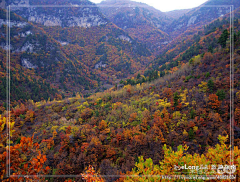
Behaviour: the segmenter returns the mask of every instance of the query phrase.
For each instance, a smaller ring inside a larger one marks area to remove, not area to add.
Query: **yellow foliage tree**
[[[161,178],[162,175],[183,175],[181,176],[190,175],[197,175],[201,174],[206,175],[217,175],[236,174],[240,174],[240,151],[236,145],[233,151],[230,150],[230,147],[225,144],[229,136],[219,136],[220,145],[219,143],[214,147],[210,147],[205,155],[204,154],[200,155],[195,153],[194,155],[187,153],[188,147],[180,145],[175,153],[170,146],[168,149],[165,144],[163,148],[164,152],[164,160],[160,161],[160,165],[154,165],[151,158],[144,160],[142,156],[138,158],[140,160],[135,165],[131,172],[126,173],[127,176],[121,179],[120,181],[128,182],[147,181],[170,181]],[[230,162],[230,157],[231,153],[233,156],[233,166]],[[212,166],[209,169],[208,166]],[[228,167],[224,166],[230,166]]]
[[[171,107],[171,103],[167,102],[167,98],[165,99],[160,99],[159,98],[158,103],[160,107],[165,107],[163,108],[167,107]]]
[[[204,92],[205,94],[208,88],[207,83],[207,82],[202,81],[201,84],[198,85],[200,91]]]
[[[189,104],[189,102],[186,102],[187,98],[188,91],[186,88],[183,92],[183,93],[180,94],[181,101],[182,105],[185,105],[187,107]]]

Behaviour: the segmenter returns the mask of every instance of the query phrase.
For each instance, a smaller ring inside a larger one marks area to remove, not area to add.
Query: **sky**
[[[172,11],[172,10],[181,9],[187,9],[199,6],[200,5],[207,1],[208,0],[135,0],[133,1],[145,3],[163,12]],[[99,3],[103,0],[90,0],[90,1],[95,3]]]

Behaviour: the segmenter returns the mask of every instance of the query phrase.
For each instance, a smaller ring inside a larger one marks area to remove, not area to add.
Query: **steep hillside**
[[[12,11],[20,15],[11,15],[11,55],[13,62],[18,65],[17,68],[32,72],[53,88],[62,96],[73,96],[78,92],[84,95],[94,92],[97,90],[103,90],[116,84],[122,79],[134,74],[134,70],[141,70],[149,61],[154,59],[149,50],[142,44],[138,42],[121,29],[104,18],[96,6],[87,1],[80,1],[76,4],[82,7],[75,8],[65,7],[39,7],[27,8],[13,7]],[[6,35],[5,31],[6,25],[6,12],[1,10],[2,39],[1,43],[1,47],[6,50]],[[21,96],[17,97],[13,94],[12,101],[21,99],[23,100],[31,98],[38,102],[42,97]],[[66,2],[56,1],[60,5],[68,4],[72,5],[72,1]],[[49,1],[47,2],[41,2],[41,4],[52,5],[55,1]],[[29,1],[31,5],[39,5],[39,1]],[[27,5],[28,2],[18,2],[16,5]],[[47,100],[50,95],[45,95],[43,98]],[[1,54],[5,54],[4,49]],[[3,96],[1,100],[5,100]],[[9,4],[14,5],[10,2]]]
[[[158,52],[161,47],[169,40],[169,38],[166,27],[171,22],[172,18],[169,17],[164,13],[146,4],[132,1],[128,0],[121,1],[115,0],[106,0],[108,1],[103,1],[98,5],[102,13],[111,21],[118,26],[126,31],[129,35],[143,43],[145,43],[149,49],[154,52]]]
[[[44,166],[48,166],[48,173],[57,175],[70,174],[79,174],[84,172],[86,166],[91,165],[102,175],[113,175],[110,177],[104,176],[105,181],[114,181],[118,179],[120,174],[138,174],[136,171],[142,170],[142,168],[134,168],[136,164],[142,165],[144,159],[150,158],[143,167],[147,168],[149,163],[159,166],[159,161],[169,160],[169,164],[179,166],[179,162],[188,161],[192,158],[188,155],[184,158],[180,157],[175,159],[166,156],[166,151],[169,156],[175,156],[181,153],[181,145],[186,145],[184,150],[193,156],[196,161],[200,160],[199,154],[204,154],[199,165],[208,162],[215,165],[215,159],[224,159],[221,164],[229,164],[225,158],[229,157],[229,149],[224,143],[230,134],[230,130],[234,129],[235,163],[239,175],[239,155],[240,137],[239,133],[240,129],[239,115],[240,103],[239,61],[240,55],[239,51],[240,39],[240,25],[237,19],[235,26],[235,49],[234,53],[235,62],[234,93],[230,89],[230,74],[229,30],[227,24],[222,26],[227,31],[218,31],[222,28],[218,26],[215,31],[202,37],[200,42],[195,42],[194,45],[198,44],[202,45],[201,52],[187,60],[181,56],[179,60],[179,65],[170,71],[163,69],[166,75],[152,82],[139,84],[135,86],[127,85],[121,89],[114,88],[91,96],[84,99],[79,96],[59,101],[30,103],[12,109],[12,116],[16,129],[13,139],[13,144],[17,145],[20,141],[21,134],[28,137],[34,135],[30,141],[34,141],[46,158]],[[234,109],[235,119],[233,128],[230,128],[230,94],[234,95]],[[214,47],[212,51],[207,49],[209,41],[202,41],[208,37],[220,40],[220,46]],[[177,174],[171,167],[162,168],[156,166],[156,174]],[[216,146],[215,150],[219,149],[219,138],[223,149],[216,155],[211,148]],[[186,170],[181,173],[192,174],[191,170]],[[94,169],[90,167],[87,173]],[[55,180],[68,180],[63,178]],[[132,180],[137,182],[137,177]],[[173,154],[176,150],[180,152]],[[126,177],[126,181],[131,180]]]
[[[175,37],[187,30],[191,28],[193,28],[205,25],[210,22],[217,18],[224,16],[224,15],[230,13],[230,8],[234,8],[232,9],[231,10],[236,10],[240,5],[240,4],[238,0],[227,1],[229,0],[210,0],[198,7],[191,10],[178,19],[174,20],[167,28],[171,35]]]
[[[161,54],[155,57],[154,49],[149,50],[150,38],[147,45],[142,44],[143,39],[137,38],[137,28],[143,26],[148,30],[161,31],[144,13],[144,8],[131,7],[130,17],[126,7],[120,10],[127,21],[122,23],[116,13],[121,12],[106,11],[116,20],[115,24],[105,18],[95,5],[87,1],[37,1],[15,0],[6,2],[16,4],[72,4],[83,5],[80,9],[64,7],[64,11],[51,7],[51,12],[46,8],[37,7],[33,10],[17,8],[11,14],[10,50],[11,92],[11,101],[10,110],[6,112],[6,50],[6,10],[0,9],[1,40],[0,51],[0,177],[1,181],[60,181],[64,182],[79,181],[135,182],[142,181],[163,181],[161,177],[183,177],[195,176],[203,178],[213,177],[213,181],[239,180],[240,175],[240,25],[240,7],[234,11],[233,29],[230,25],[230,14],[226,14],[210,22],[215,15],[207,16],[201,22],[197,20],[186,29],[183,27],[169,32],[173,39],[162,47]],[[188,12],[185,16],[198,14],[205,17],[205,10],[200,7]],[[16,178],[6,176],[8,166]],[[201,168],[190,169],[183,166],[193,166],[193,164]],[[121,3],[118,1],[109,1],[108,3]],[[130,1],[123,1],[124,6]],[[217,3],[211,0],[206,3]],[[125,27],[130,21],[130,27]]]
[[[152,52],[157,53],[162,53],[166,50],[172,45],[171,42],[174,41],[177,37],[181,38],[182,34],[187,34],[190,32],[195,32],[219,17],[222,17],[230,12],[230,8],[234,8],[232,9],[235,10],[240,6],[240,3],[236,0],[230,1],[226,1],[222,0],[220,1],[210,0],[205,3],[199,7],[187,10],[178,10],[170,12],[162,12],[157,10],[152,7],[145,4],[132,1],[128,0],[121,1],[115,0],[106,0],[108,1],[103,1],[98,5],[102,13],[110,20],[118,26],[127,31],[129,35],[137,39],[142,42],[145,42],[147,46]]]
[[[149,78],[145,80],[151,80],[158,77],[156,73],[159,72],[161,76],[165,75],[166,69],[168,72],[172,72],[182,62],[186,63],[194,56],[201,54],[207,51],[212,53],[214,52],[218,52],[221,47],[226,47],[226,44],[230,50],[230,44],[228,40],[226,43],[226,38],[222,39],[226,33],[227,28],[229,33],[230,19],[230,14],[228,14],[208,24],[203,27],[196,27],[195,29],[191,29],[186,31],[182,34],[177,37],[173,40],[163,49],[161,54],[152,62],[149,64],[148,68],[146,68],[144,76]],[[235,17],[233,20],[234,27],[238,26],[238,22],[240,9],[239,8],[233,12]],[[235,37],[234,40],[235,41],[237,33],[236,33],[238,29],[234,28],[233,36]]]
[[[184,10],[180,9],[182,10],[174,10],[166,12],[163,12],[168,16],[174,18],[172,19],[177,19],[181,17],[185,14],[191,10],[192,9],[182,9]]]
[[[67,96],[68,92],[72,96],[73,92],[79,92],[87,86],[93,87],[97,82],[90,73],[88,67],[82,63],[78,63],[76,59],[70,57],[69,53],[64,52],[60,43],[51,37],[42,29],[30,22],[26,21],[19,16],[12,13],[11,30],[10,34],[11,40],[11,61],[10,59],[11,67],[12,79],[18,81],[10,82],[15,84],[10,91],[15,92],[15,85],[19,90],[16,94],[12,94],[12,101],[16,101],[20,99],[25,100],[32,99],[39,102],[43,93],[45,101],[51,96],[49,94],[45,94],[40,85],[35,86],[40,88],[33,91],[24,93],[23,85],[29,83],[24,81],[25,79],[21,76],[22,74],[30,79],[42,80],[41,82],[45,83],[53,89],[55,89],[55,91],[51,98],[52,99],[57,92],[61,95]],[[5,11],[1,9],[2,20],[1,31],[2,29],[1,44],[1,52],[3,69],[5,69],[6,61],[6,28]],[[32,97],[32,92],[40,97]],[[69,79],[69,83],[64,83],[65,79]],[[74,79],[75,85],[71,84]],[[0,100],[5,100],[3,96]],[[5,88],[5,85],[1,86]],[[23,92],[20,95],[19,92]],[[3,85],[5,82],[2,82]]]

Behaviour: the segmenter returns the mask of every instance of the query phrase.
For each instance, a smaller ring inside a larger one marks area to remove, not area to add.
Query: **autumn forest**
[[[0,181],[32,181],[93,182],[204,181],[240,181],[240,3],[236,0],[231,1],[219,0],[209,0],[201,6],[192,9],[163,12],[145,4],[127,0],[109,0],[96,4],[86,0],[53,0],[47,1],[28,0],[7,1],[1,0],[0,5],[0,132]]]

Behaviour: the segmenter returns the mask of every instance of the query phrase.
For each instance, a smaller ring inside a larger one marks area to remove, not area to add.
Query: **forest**
[[[46,26],[29,22],[17,14],[12,14],[13,20],[28,23],[27,27],[12,28],[11,41],[14,42],[10,60],[10,80],[11,94],[10,103],[6,102],[7,92],[7,62],[0,61],[0,181],[57,181],[70,182],[79,181],[94,182],[172,181],[167,177],[174,177],[173,181],[240,181],[240,39],[240,8],[234,11],[233,27],[229,27],[230,19],[229,13],[201,27],[191,27],[179,35],[174,31],[175,38],[163,47],[160,54],[155,52],[133,36],[136,32],[129,33],[111,22],[106,24],[89,28],[75,27]],[[0,54],[1,60],[7,60],[7,50],[0,46]],[[1,29],[1,42],[7,40],[4,31],[6,25],[2,24]],[[188,179],[189,176],[201,176],[203,179]],[[0,9],[1,17],[6,19],[4,9]],[[26,31],[32,31],[29,35],[19,36]],[[142,8],[134,13],[143,13]],[[20,47],[22,51],[16,50]],[[24,67],[23,63],[29,65]]]

